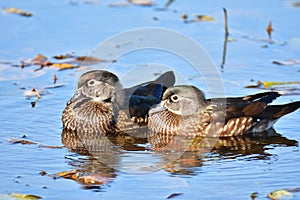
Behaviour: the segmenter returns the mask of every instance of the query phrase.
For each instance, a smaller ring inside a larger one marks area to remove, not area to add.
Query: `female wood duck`
[[[175,77],[173,72],[167,72],[163,74],[155,80],[138,85],[131,88],[123,88],[117,76],[110,72],[103,70],[92,70],[82,75],[78,82],[78,88],[72,98],[67,103],[62,115],[63,128],[73,131],[79,131],[87,133],[103,132],[103,133],[129,130],[135,127],[139,128],[141,126],[147,124],[147,115],[150,108],[152,105],[159,103],[163,92],[166,88],[172,86],[175,82]]]
[[[164,93],[162,97],[162,102],[149,110],[148,127],[152,134],[159,133],[179,135],[218,137],[226,137],[246,134],[252,132],[262,132],[271,128],[276,121],[281,117],[296,110],[300,107],[300,101],[295,102],[282,105],[267,105],[281,95],[277,92],[268,92],[236,98],[226,98],[206,99],[203,92],[193,86],[186,86],[182,85],[168,88]]]

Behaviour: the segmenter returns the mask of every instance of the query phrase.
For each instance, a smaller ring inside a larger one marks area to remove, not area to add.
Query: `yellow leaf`
[[[73,64],[65,63],[55,63],[50,66],[61,69],[69,69],[78,68],[72,65]]]
[[[32,13],[25,11],[24,10],[11,7],[7,8],[4,9],[4,10],[9,13],[17,14],[23,16],[29,17],[32,16]]]
[[[293,194],[285,190],[276,190],[268,194],[268,197],[271,199],[275,200],[285,197],[283,198],[293,197]]]
[[[36,195],[28,194],[13,193],[9,196],[16,198],[18,200],[37,200],[43,198],[41,197]]]
[[[216,19],[212,17],[213,16],[205,15],[198,15],[197,18],[197,20],[202,21],[213,21]]]
[[[299,84],[299,82],[298,81],[290,82],[274,82],[264,81],[263,85],[265,88],[274,86],[275,85],[282,85],[295,84]]]

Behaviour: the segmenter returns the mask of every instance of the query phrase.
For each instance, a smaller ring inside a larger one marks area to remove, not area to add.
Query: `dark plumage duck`
[[[276,92],[268,92],[236,98],[218,99],[206,99],[203,92],[193,86],[175,86],[169,88],[164,92],[161,103],[150,109],[149,114],[149,121],[148,126],[152,134],[159,133],[198,136],[218,137],[216,136],[226,137],[246,134],[252,132],[262,132],[271,128],[276,121],[281,117],[296,110],[300,107],[300,101],[295,102],[282,105],[267,105],[281,95]]]
[[[173,72],[166,72],[155,80],[129,88],[124,89],[121,84],[118,77],[114,74],[110,72],[102,70],[92,70],[82,75],[78,82],[78,88],[72,98],[67,103],[67,105],[62,114],[62,120],[64,129],[75,131],[79,131],[87,133],[99,132],[99,131],[104,133],[122,131],[131,129],[135,127],[139,127],[147,124],[147,115],[150,108],[152,105],[159,103],[163,92],[166,88],[172,86],[175,82],[175,77]]]

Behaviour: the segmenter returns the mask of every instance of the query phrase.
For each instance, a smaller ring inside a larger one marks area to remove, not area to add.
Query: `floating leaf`
[[[47,174],[47,172],[43,170],[38,173],[42,176],[48,175]]]
[[[29,92],[28,90],[24,92],[24,96],[29,97],[27,98],[34,97],[36,97],[34,96],[38,97],[39,100],[41,97],[41,95],[39,91],[38,91],[34,88],[32,88]]]
[[[57,55],[53,56],[53,58],[61,60],[62,59],[67,59],[72,58],[75,56],[71,54],[65,54],[63,55]]]
[[[290,60],[279,61],[275,61],[271,62],[274,64],[281,65],[300,65],[300,60],[292,59],[288,59]]]
[[[57,78],[56,74],[54,74],[54,82],[53,80],[55,86],[57,79]]]
[[[72,64],[66,63],[55,63],[51,65],[52,67],[59,68],[59,70],[70,69],[78,68],[78,66],[73,66]]]
[[[153,4],[155,3],[150,0],[129,0],[129,3],[136,5],[145,6],[150,6],[155,5]]]
[[[107,60],[95,57],[87,56],[81,56],[77,57],[73,60],[76,62],[80,62],[91,63],[106,62],[116,62],[116,60]]]
[[[84,176],[79,177],[77,181],[81,183],[81,184],[85,184],[89,185],[90,184],[94,185],[94,184],[98,185],[102,185],[109,182],[110,180],[110,178],[102,175],[100,174],[92,174],[94,175]]]
[[[272,39],[271,38],[272,34],[271,36],[273,30],[272,23],[272,21],[270,21],[268,26],[266,30],[267,30],[268,35],[270,42]]]
[[[21,139],[11,138],[11,140],[10,138],[8,142],[12,144],[15,144],[20,143],[24,145],[25,144],[38,144],[36,142],[28,141],[30,140]]]
[[[9,13],[17,14],[23,16],[29,17],[33,15],[32,13],[25,11],[24,10],[11,7],[7,8],[4,8],[4,12],[5,11]]]
[[[284,199],[291,198],[294,196],[292,193],[291,193],[285,190],[276,190],[268,194],[268,196],[270,199],[277,200],[281,198],[286,198]]]
[[[14,193],[10,194],[10,196],[16,198],[18,200],[35,200],[42,199],[42,197],[36,195],[28,194],[27,194]]]
[[[184,13],[184,14],[181,15],[181,17],[184,21],[185,22],[189,22],[187,21],[188,15]]]
[[[257,88],[261,86],[262,84],[262,82],[258,80],[256,85],[248,85],[244,87],[246,88]]]
[[[40,65],[47,63],[48,62],[48,58],[45,56],[41,54],[38,54],[30,61],[34,64],[42,64]]]
[[[195,17],[198,19],[196,20],[201,21],[213,21],[216,19],[211,16],[207,15],[199,15]]]
[[[299,84],[299,82],[298,81],[290,82],[274,82],[264,81],[263,85],[265,88],[274,86],[275,85],[282,85],[295,84]]]
[[[188,20],[188,16],[187,14],[183,14],[182,16],[181,14],[181,18],[185,19],[184,20],[184,22],[188,23],[193,22],[202,22],[209,21],[213,21],[216,19],[211,16],[207,15],[197,15],[195,18]]]
[[[57,176],[70,179],[77,179],[79,176],[79,172],[76,171],[78,170],[73,170],[71,171],[65,171],[57,173],[55,176]]]

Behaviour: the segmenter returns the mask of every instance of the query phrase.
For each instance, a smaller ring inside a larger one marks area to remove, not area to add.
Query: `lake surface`
[[[254,84],[258,81],[299,81],[300,65],[276,65],[271,62],[294,59],[300,60],[300,24],[297,20],[300,16],[300,7],[293,6],[295,1],[282,0],[270,1],[198,1],[194,0],[176,1],[166,10],[162,10],[166,2],[157,1],[155,6],[139,6],[135,5],[117,6],[110,6],[114,1],[20,1],[0,1],[1,7],[11,7],[20,8],[33,13],[30,18],[4,12],[0,13],[1,32],[0,69],[0,160],[0,194],[20,193],[33,194],[49,199],[165,199],[172,194],[180,194],[173,199],[250,199],[251,192],[257,192],[257,199],[266,199],[269,192],[280,189],[300,187],[300,156],[298,143],[300,139],[300,110],[281,118],[274,128],[280,135],[269,139],[243,138],[237,141],[231,141],[233,146],[216,148],[208,153],[188,155],[177,160],[170,160],[161,153],[152,151],[149,143],[139,142],[132,147],[123,149],[119,154],[110,155],[114,160],[107,166],[90,156],[73,152],[66,148],[45,148],[38,145],[62,146],[62,132],[61,115],[66,103],[73,94],[79,72],[77,69],[58,70],[52,67],[45,67],[41,70],[35,71],[39,66],[26,66],[21,70],[20,59],[30,59],[40,53],[57,62],[52,56],[69,53],[81,56],[90,55],[97,45],[115,34],[137,28],[150,27],[166,28],[180,32],[200,44],[213,60],[222,79],[226,96],[240,96],[265,91],[259,88],[248,89],[243,86]],[[159,64],[159,68],[145,68],[144,73],[136,72],[136,78],[129,75],[123,85],[127,86],[155,78],[155,74],[172,68],[184,81],[202,88],[209,96],[215,91],[208,91],[203,78],[193,71],[190,63],[173,54],[153,49],[148,49],[130,53],[121,57],[108,68],[121,76],[132,70],[136,70],[143,66]],[[100,186],[86,186],[70,179],[56,178],[39,174],[42,170],[50,174],[78,169],[88,174],[97,174],[104,183]],[[26,98],[23,93],[31,88],[42,89],[53,84],[54,73],[57,77],[57,84],[63,84],[63,87],[48,89],[33,108],[31,102],[37,101],[36,97]],[[230,38],[227,48],[225,65],[221,68],[224,38],[225,33],[224,29],[223,8],[227,8]],[[188,14],[188,20],[199,14],[212,16],[216,20],[206,22],[184,23],[182,14]],[[273,103],[281,103],[300,100],[299,89],[291,95],[283,96]],[[21,139],[25,135],[25,139],[39,143],[30,145],[10,144],[9,139],[14,138]],[[272,43],[268,42],[267,27],[271,20],[273,25]],[[293,199],[300,199],[299,193],[295,192]],[[130,40],[118,45],[126,45]],[[204,77],[211,80],[216,77]]]

